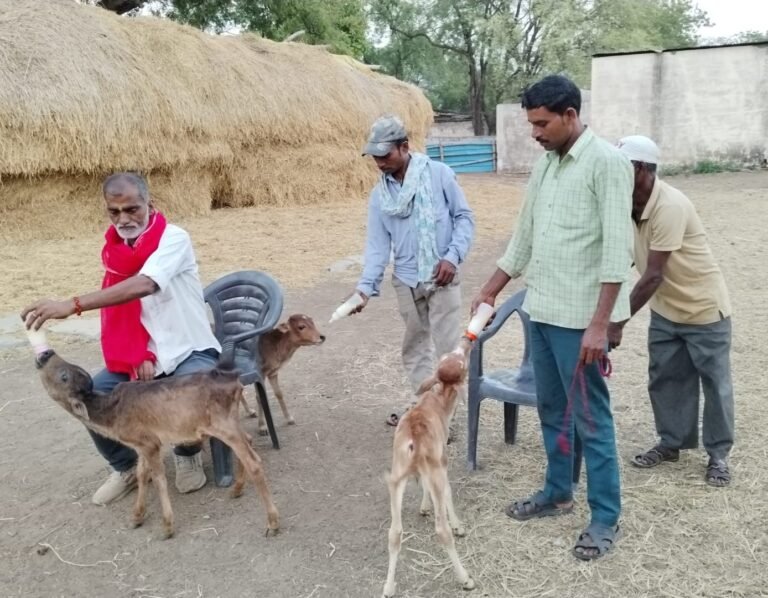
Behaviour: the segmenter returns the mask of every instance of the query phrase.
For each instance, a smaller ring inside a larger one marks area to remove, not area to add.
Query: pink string
[[[570,420],[572,416],[574,394],[577,389],[577,383],[581,392],[583,409],[590,431],[594,432],[595,426],[589,408],[586,380],[584,372],[584,366],[580,361],[575,368],[570,387],[568,391],[568,399],[562,428],[557,440],[558,447],[563,454],[569,454],[571,449],[569,440]],[[601,358],[598,363],[599,370],[602,376],[606,378],[610,377],[612,373],[612,364],[606,353]]]

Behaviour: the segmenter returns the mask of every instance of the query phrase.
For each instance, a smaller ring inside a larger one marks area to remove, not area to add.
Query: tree
[[[768,42],[768,31],[763,32],[751,30],[738,33],[732,36],[709,38],[704,40],[707,45],[724,45],[731,44],[754,43],[759,43]]]
[[[469,99],[468,81],[465,75],[465,64],[456,56],[434,47],[423,39],[408,40],[397,36],[388,44],[378,48],[372,43],[364,56],[364,63],[383,65],[387,73],[397,78],[414,84],[423,90],[432,105],[446,111],[467,112],[469,108]]]
[[[378,42],[388,41],[388,45],[400,44],[400,50],[419,40],[444,54],[443,64],[462,65],[475,134],[495,131],[495,107],[497,103],[517,96],[526,85],[546,72],[566,72],[582,85],[588,82],[591,56],[594,52],[651,49],[694,45],[696,28],[706,22],[706,15],[687,0],[370,0],[370,12]],[[377,51],[389,73],[394,65],[386,62],[386,45]],[[406,63],[397,67],[402,73],[408,70]],[[415,65],[426,58],[422,56],[413,58]],[[405,54],[401,51],[393,55],[402,58]]]
[[[518,58],[527,53],[537,41],[538,29],[535,18],[530,20],[532,27],[526,29],[518,27],[518,23],[527,17],[526,5],[534,4],[536,0],[519,0],[515,2],[504,0],[426,0],[417,3],[404,0],[374,0],[371,5],[371,16],[379,25],[381,33],[407,41],[423,40],[433,47],[456,58],[465,68],[468,93],[468,102],[475,134],[484,134],[489,114],[485,111],[486,88],[493,62],[511,62],[513,54]],[[505,38],[510,29],[515,40],[508,39],[506,46],[499,43],[498,34],[503,33]],[[515,66],[525,68],[532,63],[522,60]]]
[[[283,40],[296,32],[303,31],[301,40],[308,43],[329,45],[332,51],[361,58],[367,46],[365,35],[366,22],[361,0],[314,0],[309,2],[302,0],[164,0],[169,6],[169,17],[205,30],[209,28],[217,32],[235,28],[255,32],[268,39]]]
[[[303,31],[302,40],[308,43],[328,45],[332,51],[362,57],[368,46],[365,34],[366,23],[362,0],[90,0],[90,2],[121,14],[142,7],[148,8],[155,13],[201,29],[219,33],[229,30],[243,30],[255,32],[266,38],[280,41],[299,31]]]

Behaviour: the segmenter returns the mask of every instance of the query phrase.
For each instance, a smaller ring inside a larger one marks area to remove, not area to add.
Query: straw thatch
[[[104,10],[64,0],[0,0],[0,218],[14,220],[16,230],[31,226],[35,235],[60,235],[98,224],[102,218],[97,186],[104,174],[121,169],[137,169],[148,175],[154,195],[164,209],[175,216],[204,213],[212,207],[275,204],[310,204],[361,196],[375,178],[375,168],[359,155],[369,124],[379,114],[390,111],[402,114],[416,146],[421,147],[432,118],[431,106],[418,88],[374,72],[358,62],[304,44],[271,42],[252,35],[215,37],[162,19],[119,17]],[[62,218],[62,205],[75,207],[74,228],[71,215]]]

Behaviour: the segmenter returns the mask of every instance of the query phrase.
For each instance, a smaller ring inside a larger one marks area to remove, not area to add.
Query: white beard
[[[135,240],[139,236],[147,229],[150,215],[148,210],[145,220],[142,224],[130,229],[122,229],[117,226],[115,228],[118,234],[123,240],[128,241]]]

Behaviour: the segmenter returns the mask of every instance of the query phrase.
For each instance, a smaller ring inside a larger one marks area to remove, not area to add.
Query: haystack
[[[418,88],[372,71],[356,61],[301,43],[275,43],[252,35],[214,36],[158,18],[122,18],[102,9],[80,5],[70,0],[0,0],[0,202],[1,236],[64,237],[103,226],[98,182],[108,173],[126,168],[146,173],[158,204],[174,217],[203,214],[212,208],[286,204],[312,204],[363,197],[376,176],[375,167],[359,155],[370,123],[383,112],[397,112],[405,119],[415,146],[421,148],[432,118],[431,106]]]

